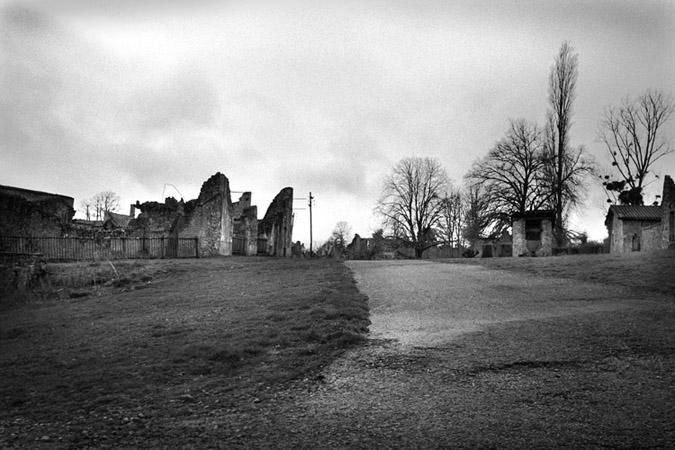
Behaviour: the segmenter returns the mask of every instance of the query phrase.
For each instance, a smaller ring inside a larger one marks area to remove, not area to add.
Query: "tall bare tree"
[[[442,196],[448,186],[448,176],[438,160],[430,158],[413,157],[403,159],[395,165],[392,172],[385,180],[380,198],[376,210],[383,218],[384,225],[394,232],[396,236],[414,248],[416,257],[421,257],[423,251],[437,243],[434,234],[434,230],[441,218],[443,207]]]
[[[439,222],[439,239],[446,244],[456,248],[462,248],[464,240],[462,234],[465,222],[465,210],[462,195],[459,189],[453,189],[448,193],[446,193],[442,200],[442,213]]]
[[[111,191],[103,191],[95,195],[91,200],[95,215],[95,220],[103,220],[106,212],[113,212],[117,211],[120,205],[120,196]]]
[[[505,137],[498,141],[485,157],[475,162],[467,177],[471,180],[472,184],[478,182],[482,184],[494,210],[501,212],[502,216],[506,217],[516,212],[521,213],[526,211],[540,208],[549,202],[551,195],[543,179],[545,172],[541,137],[541,133],[536,125],[521,119],[511,122]]]
[[[545,132],[544,149],[548,182],[551,195],[551,205],[555,213],[554,231],[558,246],[563,245],[565,240],[566,218],[568,208],[573,206],[579,202],[584,177],[593,171],[593,162],[585,156],[582,148],[574,149],[570,147],[570,139],[569,134],[572,123],[572,108],[576,93],[576,84],[578,76],[578,55],[568,42],[564,42],[561,47],[552,67],[549,78],[549,107]]]
[[[474,245],[477,240],[496,238],[509,226],[508,216],[504,217],[494,206],[491,194],[484,183],[480,182],[476,182],[467,186],[464,197],[464,226],[462,232],[463,237],[470,245]]]
[[[84,199],[80,201],[80,205],[81,211],[84,215],[85,216],[85,220],[90,221],[92,217],[93,208],[93,204],[92,199]]]
[[[609,191],[618,192],[620,203],[643,205],[643,190],[647,176],[655,163],[666,155],[675,151],[663,135],[663,126],[670,118],[675,110],[675,102],[672,97],[655,90],[648,90],[636,99],[626,97],[620,106],[611,106],[606,109],[603,120],[600,125],[599,135],[612,159],[612,165],[618,176],[619,180],[611,180],[608,175],[604,184]]]

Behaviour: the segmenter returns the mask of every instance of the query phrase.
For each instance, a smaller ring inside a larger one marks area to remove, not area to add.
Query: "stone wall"
[[[74,212],[74,199],[66,196],[0,185],[0,235],[7,236],[61,237],[69,233]]]
[[[128,235],[132,237],[169,237],[175,234],[176,230],[185,214],[185,204],[183,200],[179,201],[172,197],[167,197],[164,203],[153,202],[136,203],[135,207],[140,213],[137,218],[131,220],[128,225]]]
[[[553,222],[548,219],[543,219],[542,224],[541,247],[537,250],[536,255],[539,256],[551,256],[553,247]]]
[[[643,222],[641,228],[642,228],[641,237],[641,251],[651,251],[660,250],[662,247],[662,224],[657,222]]]
[[[611,215],[611,220],[608,225],[608,234],[610,241],[610,253],[624,253],[624,246],[623,242],[624,240],[623,221],[618,218],[616,213]]]
[[[258,222],[256,206],[251,205],[251,192],[245,192],[235,204],[231,202],[229,180],[220,171],[203,183],[198,198],[187,202],[169,197],[163,202],[136,202],[131,208],[131,216],[114,215],[106,224],[88,221],[72,221],[74,199],[69,197],[5,186],[0,186],[0,236],[67,236],[90,237],[111,236],[147,238],[199,238],[199,256],[231,255],[234,235],[245,242],[243,252],[246,256],[258,254],[258,238],[263,237],[268,241],[264,253],[271,256],[292,256],[293,202],[293,188],[287,187],[280,191],[269,207],[263,220]],[[141,213],[135,218],[131,218],[137,210]]]
[[[244,240],[244,254],[248,256],[257,254],[258,221],[257,216],[257,206],[251,206],[251,192],[244,192],[238,202],[233,203],[233,225],[234,229],[233,236]]]
[[[219,172],[203,183],[200,193],[193,210],[189,215],[185,215],[184,222],[176,227],[177,234],[181,237],[198,237],[200,246],[199,251],[200,256],[232,255],[233,221],[233,207],[230,195],[229,181],[226,176]]]
[[[529,253],[526,246],[525,231],[525,218],[521,218],[513,221],[512,230],[512,256],[520,256]]]
[[[266,254],[270,256],[285,256],[290,257],[292,253],[293,206],[293,189],[289,186],[280,191],[269,206],[264,218],[258,223],[258,236],[267,240],[266,249]]]
[[[652,251],[662,249],[661,234],[661,222],[618,219],[615,216],[614,221],[613,239],[610,243],[610,253],[629,253],[633,251],[638,251],[633,249],[634,237],[639,243],[639,251]]]

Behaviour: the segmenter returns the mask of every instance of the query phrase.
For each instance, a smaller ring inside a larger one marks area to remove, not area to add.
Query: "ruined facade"
[[[7,236],[63,236],[69,233],[74,213],[74,198],[66,196],[7,186],[0,185],[0,235]]]
[[[513,215],[512,234],[512,256],[551,256],[553,248],[553,226],[555,214],[553,210],[535,210]]]
[[[639,251],[651,251],[670,248],[675,246],[675,184],[670,176],[666,175],[664,181],[661,206],[612,205],[607,213],[605,224],[608,228],[610,253],[627,253]]]
[[[195,237],[199,239],[199,256],[232,255],[233,219],[233,207],[230,194],[229,181],[226,176],[219,172],[203,183],[199,196],[194,204],[190,204],[188,208],[183,207],[182,214],[171,231],[173,237]]]
[[[234,229],[233,242],[233,253],[247,255],[247,256],[256,255],[258,251],[258,229],[257,206],[251,204],[251,192],[244,192],[239,199],[239,201],[233,204],[233,225]]]
[[[263,254],[273,256],[291,256],[293,216],[292,207],[293,188],[285,188],[275,198],[262,221],[258,221],[256,206],[251,204],[251,192],[244,192],[237,202],[232,203],[229,181],[220,171],[203,183],[198,199],[186,202],[169,197],[162,203],[152,202],[138,203],[132,207],[142,212],[134,219],[130,220],[128,227],[130,236],[184,238],[199,238],[199,256],[230,255],[234,254],[249,255]]]
[[[292,256],[292,250],[293,208],[293,189],[290,187],[286,187],[279,192],[270,205],[264,217],[258,224],[258,236],[264,243],[264,254],[271,256]]]

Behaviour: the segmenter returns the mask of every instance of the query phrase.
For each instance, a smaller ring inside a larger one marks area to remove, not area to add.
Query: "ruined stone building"
[[[198,256],[230,255],[235,254],[250,255],[291,256],[293,219],[293,189],[289,187],[282,189],[272,202],[264,218],[260,222],[257,217],[257,207],[251,204],[251,192],[244,192],[237,202],[232,203],[229,182],[226,176],[218,172],[203,183],[198,198],[187,202],[169,197],[162,203],[152,201],[131,205],[130,215],[107,212],[103,221],[72,220],[74,199],[64,196],[4,186],[0,187],[0,236],[39,236],[60,237],[71,236],[100,238],[111,237],[136,238],[181,238],[198,239]]]
[[[251,204],[251,192],[244,192],[237,202],[232,203],[229,181],[220,171],[204,182],[197,199],[186,202],[169,197],[164,203],[152,202],[138,203],[132,206],[141,213],[129,222],[130,236],[184,238],[199,238],[199,256],[228,255],[236,254],[247,255],[265,254],[271,256],[291,256],[293,216],[292,208],[293,188],[285,188],[276,196],[262,221],[257,220],[257,207]]]
[[[51,236],[61,236],[69,232],[75,211],[73,207],[75,199],[67,196],[7,186],[0,185],[0,236],[32,236],[36,237]]]
[[[512,256],[551,256],[553,248],[553,225],[555,216],[555,212],[551,210],[536,210],[523,213],[513,214],[512,235]]]
[[[625,253],[639,251],[651,251],[675,247],[675,184],[670,176],[665,175],[663,189],[660,206],[612,205],[607,214],[605,222],[609,235],[610,253]]]

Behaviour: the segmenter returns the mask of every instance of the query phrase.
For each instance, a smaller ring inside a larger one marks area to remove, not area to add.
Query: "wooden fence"
[[[0,255],[7,257],[35,256],[50,260],[128,259],[151,258],[190,258],[199,257],[198,248],[198,238],[134,238],[114,237],[98,238],[26,237],[0,236]]]

